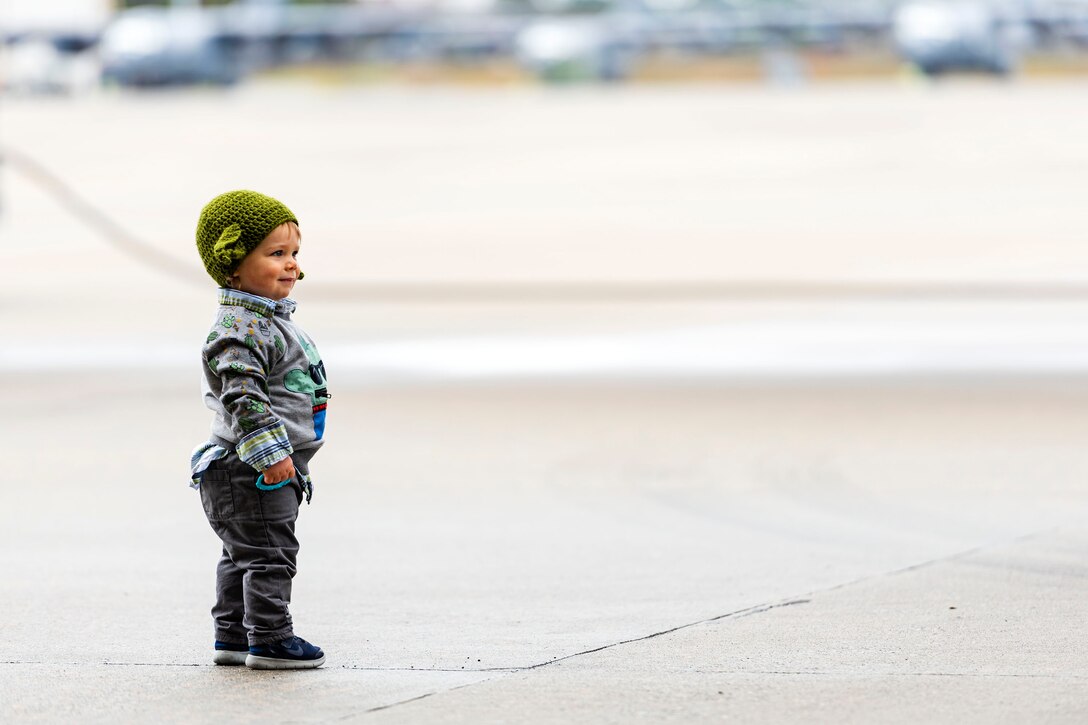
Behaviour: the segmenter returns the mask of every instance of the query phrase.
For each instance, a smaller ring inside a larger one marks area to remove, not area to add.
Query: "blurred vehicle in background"
[[[106,28],[102,36],[99,48],[103,80],[108,83],[138,86],[198,83],[230,84],[239,79],[240,69],[225,49],[219,29],[211,15],[196,7],[137,7],[118,14]]]
[[[847,37],[875,36],[888,27],[892,0],[862,0],[858,2],[759,2],[755,0],[533,0],[541,11],[517,38],[517,56],[521,63],[546,80],[586,78],[610,81],[627,79],[641,59],[658,53],[691,60],[701,57],[750,54],[757,55],[770,47],[773,58],[788,57],[790,48],[841,49]]]
[[[574,80],[621,81],[629,76],[636,61],[649,47],[655,28],[652,18],[640,7],[630,4],[583,14],[552,14],[536,18],[518,33],[515,42],[516,57],[522,65],[544,80],[556,82]]]
[[[1027,36],[1027,24],[1007,7],[1001,7],[996,4],[963,0],[916,0],[899,6],[893,21],[893,38],[902,55],[927,75],[936,76],[952,71],[971,70],[1007,75],[1013,72]]]
[[[365,57],[367,46],[377,38],[389,38],[400,25],[419,16],[418,11],[387,6],[337,5],[288,5],[281,3],[246,3],[218,6],[138,7],[118,12],[103,30],[100,46],[103,80],[121,85],[138,86],[202,83],[229,84],[254,71],[269,67],[317,61],[351,61]]]
[[[94,49],[97,39],[93,34],[73,33],[54,34],[30,34],[13,39],[3,45],[0,65],[3,69],[1,84],[5,91],[24,94],[61,94],[68,95],[89,91],[98,85],[100,69]]]
[[[99,69],[95,50],[102,27],[112,11],[107,3],[93,0],[3,0],[0,4],[0,88],[8,92],[23,94],[73,94],[94,89],[98,84]]]

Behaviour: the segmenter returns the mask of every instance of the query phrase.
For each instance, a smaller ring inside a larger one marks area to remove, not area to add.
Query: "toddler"
[[[294,533],[301,500],[309,501],[313,491],[308,462],[322,444],[328,395],[324,365],[313,342],[291,319],[297,305],[289,296],[296,282],[304,277],[297,260],[301,239],[297,218],[284,204],[268,196],[245,190],[223,193],[203,207],[196,231],[196,244],[206,270],[219,286],[216,318],[203,346],[204,401],[214,414],[210,439],[195,450],[192,457],[192,485],[199,489],[206,517],[223,546],[217,568],[213,662],[222,665],[244,665],[256,669],[296,669],[320,667],[326,659],[321,649],[294,635],[289,606],[299,544]]]

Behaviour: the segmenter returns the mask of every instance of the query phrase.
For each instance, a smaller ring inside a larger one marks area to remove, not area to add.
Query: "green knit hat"
[[[228,286],[228,279],[246,255],[259,245],[277,226],[289,221],[299,224],[294,215],[284,204],[273,198],[253,191],[239,190],[225,193],[216,197],[203,208],[196,229],[196,245],[207,272],[222,287]]]

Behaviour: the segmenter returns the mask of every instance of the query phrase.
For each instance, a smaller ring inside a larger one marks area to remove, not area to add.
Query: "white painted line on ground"
[[[326,343],[320,347],[331,374],[339,373],[381,381],[565,378],[740,378],[889,376],[961,374],[1088,374],[1088,327],[1069,319],[1055,322],[983,323],[884,322],[851,320],[814,323],[780,322],[739,323],[620,334],[576,336],[478,336]],[[83,370],[132,371],[155,368],[196,369],[200,355],[193,346],[163,345],[152,349],[126,341],[96,342],[83,344],[21,343],[0,348],[0,369],[7,372]]]

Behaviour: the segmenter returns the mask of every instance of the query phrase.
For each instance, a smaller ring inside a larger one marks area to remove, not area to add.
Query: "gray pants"
[[[299,545],[295,533],[295,524],[303,494],[297,478],[289,484],[273,491],[263,491],[256,488],[257,472],[233,453],[211,464],[204,474],[200,486],[202,504],[211,527],[224,545],[217,567],[216,603],[211,611],[214,621],[215,639],[224,642],[255,645],[278,641],[294,635],[289,607]],[[292,456],[296,470],[308,474],[308,462],[314,451],[296,451]]]

